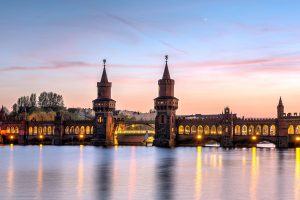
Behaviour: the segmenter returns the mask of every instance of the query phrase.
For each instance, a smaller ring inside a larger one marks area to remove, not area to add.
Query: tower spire
[[[279,105],[283,105],[281,96],[280,97],[278,106]]]
[[[106,72],[106,67],[105,69],[106,65],[106,59],[103,59],[103,71],[101,79],[101,83],[108,83],[107,73]]]
[[[170,76],[168,66],[168,55],[165,55],[165,63],[166,61],[165,66],[164,73],[163,74],[163,78],[161,79],[171,79]]]

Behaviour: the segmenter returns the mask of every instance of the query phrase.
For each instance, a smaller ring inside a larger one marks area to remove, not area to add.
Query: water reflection
[[[295,199],[299,200],[300,198],[300,148],[296,148],[295,153],[296,154],[295,157],[295,190],[294,188],[295,194]]]
[[[80,152],[79,156],[79,160],[77,174],[77,195],[79,199],[82,199],[83,190],[84,180],[84,167],[83,154],[83,150],[84,146],[82,145],[80,145],[79,148]]]
[[[112,178],[113,174],[112,173],[114,157],[114,153],[112,148],[104,148],[100,150],[102,150],[102,154],[101,155],[97,155],[98,163],[99,163],[96,167],[95,172],[96,170],[96,183],[95,181],[96,189],[96,199],[111,199],[112,183]]]
[[[173,199],[174,181],[174,176],[175,176],[174,172],[175,164],[176,164],[175,159],[175,152],[174,150],[164,149],[160,149],[160,153],[163,155],[157,159],[156,176],[156,181],[157,185],[156,189],[157,193],[157,199],[167,200],[169,199]]]
[[[43,156],[43,146],[41,143],[40,145],[39,157],[38,170],[38,174],[37,178],[38,190],[39,196],[42,192],[43,182],[43,158],[42,160]]]
[[[7,189],[9,196],[12,196],[13,195],[14,181],[14,150],[13,152],[14,148],[14,145],[12,144],[10,144],[10,148],[9,157],[8,165],[7,180]]]
[[[257,194],[257,182],[258,166],[258,160],[259,160],[257,156],[257,149],[256,147],[252,147],[252,156],[251,173],[251,177],[250,192],[249,190],[251,200],[255,200],[257,195],[256,192]]]
[[[128,194],[128,199],[133,199],[135,193],[136,187],[136,156],[136,147],[132,146],[134,147],[131,147],[131,155],[130,160],[129,173]]]
[[[199,199],[201,198],[202,184],[202,147],[198,146],[200,147],[197,147],[197,161],[196,170],[195,187],[195,199]]]

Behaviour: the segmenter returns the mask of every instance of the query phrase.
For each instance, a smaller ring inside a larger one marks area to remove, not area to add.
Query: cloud
[[[43,66],[13,66],[0,68],[1,73],[2,72],[19,71],[26,71],[43,70],[56,70],[72,68],[81,68],[94,67],[99,66],[95,64],[91,64],[83,62],[77,61],[79,62],[54,62],[51,64]]]

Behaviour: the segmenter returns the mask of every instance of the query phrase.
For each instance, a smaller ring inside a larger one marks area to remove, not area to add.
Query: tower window
[[[103,120],[102,116],[99,116],[98,119],[98,123],[102,123],[103,121]]]

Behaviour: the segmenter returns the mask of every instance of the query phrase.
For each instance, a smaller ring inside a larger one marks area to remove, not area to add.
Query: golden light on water
[[[295,195],[295,199],[300,199],[300,148],[296,148],[295,151],[295,190],[294,188]]]
[[[257,184],[257,180],[258,164],[257,149],[256,147],[252,147],[252,162],[251,169],[252,167],[251,174],[251,178],[250,191],[249,191],[251,199],[255,200],[256,198]]]
[[[80,145],[79,148],[80,151],[79,160],[77,172],[77,194],[79,199],[83,198],[82,197],[83,192],[84,178],[84,169],[83,152],[83,145]]]
[[[136,161],[136,147],[134,146],[132,147],[131,148],[131,153],[130,164],[129,173],[128,194],[128,199],[134,199],[134,195],[136,192]]]
[[[196,170],[195,187],[195,199],[201,199],[202,182],[202,148],[203,147],[199,146],[197,148],[197,159]]]

